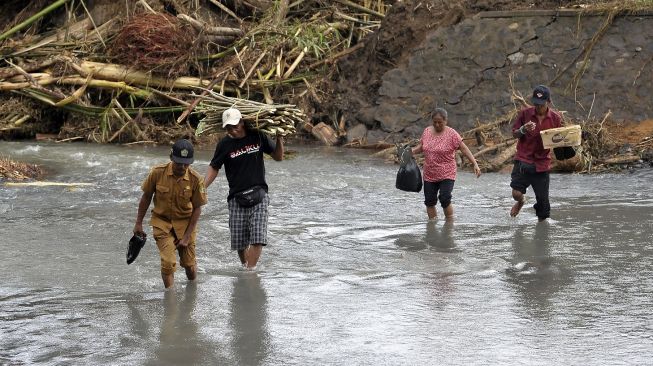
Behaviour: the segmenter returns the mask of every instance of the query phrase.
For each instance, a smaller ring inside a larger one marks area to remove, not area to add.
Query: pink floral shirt
[[[430,182],[438,182],[447,179],[456,180],[457,166],[455,158],[455,152],[459,147],[462,141],[461,136],[453,129],[447,126],[440,135],[435,135],[433,127],[429,126],[424,131],[421,137],[422,148],[425,159],[423,169],[423,180]]]

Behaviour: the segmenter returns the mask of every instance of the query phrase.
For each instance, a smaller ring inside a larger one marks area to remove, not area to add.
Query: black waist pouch
[[[248,208],[256,205],[262,201],[265,195],[265,189],[261,186],[255,186],[235,194],[234,198],[238,204],[242,207]]]

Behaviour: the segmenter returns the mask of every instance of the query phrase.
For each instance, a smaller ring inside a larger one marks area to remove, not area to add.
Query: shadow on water
[[[267,317],[266,294],[261,284],[261,280],[257,272],[248,272],[239,273],[233,287],[231,306],[231,326],[233,330],[233,349],[238,365],[261,365],[264,359],[269,353],[269,336],[267,326]]]
[[[552,239],[550,234],[552,229],[548,221],[536,223],[532,237],[525,235],[524,228],[520,228],[515,231],[512,241],[513,258],[508,260],[511,264],[507,270],[508,282],[512,284],[520,298],[520,303],[529,311],[533,312],[532,315],[546,318],[552,310],[550,300],[555,293],[561,290],[564,285],[571,282],[571,275],[558,260],[552,257],[550,248]]]

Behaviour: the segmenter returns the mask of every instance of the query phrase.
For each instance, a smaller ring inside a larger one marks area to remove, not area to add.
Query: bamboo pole
[[[378,12],[360,5],[348,0],[334,0],[337,2],[347,6],[363,12],[364,13],[382,18],[386,17],[385,16],[384,14]]]
[[[125,111],[131,115],[137,115],[142,109],[142,113],[147,114],[172,113],[181,112],[186,107],[182,106],[175,106],[171,107],[159,107],[137,108],[125,108]],[[106,107],[88,106],[84,106],[76,104],[69,104],[62,107],[62,108],[76,113],[80,113],[85,115],[96,116],[106,113]],[[29,97],[50,105],[54,105],[55,102],[53,101],[51,96],[39,90],[33,89],[23,89],[14,91],[15,93]]]
[[[90,183],[74,182],[70,183],[60,182],[50,182],[38,181],[36,182],[5,182],[4,185],[10,187],[35,187],[58,186],[69,187],[84,186],[94,186],[96,183]]]
[[[56,103],[55,104],[56,107],[61,107],[65,105],[69,104],[79,99],[84,93],[92,78],[92,74],[89,74],[85,81],[85,83],[79,88],[69,96],[63,99]]]
[[[243,20],[241,19],[227,7],[216,0],[208,0],[212,3],[221,9],[230,16],[237,20],[238,22],[242,24],[243,22]]]
[[[311,69],[323,64],[330,63],[331,63],[338,59],[356,51],[364,46],[363,42],[359,43],[353,47],[346,49],[335,54],[329,57],[319,61],[313,63],[308,66],[308,69]]]
[[[128,85],[124,82],[118,82],[93,79],[88,82],[88,86],[100,88],[115,89],[125,92],[139,98],[146,99],[150,98],[152,94],[151,92]],[[86,83],[86,79],[79,77],[68,77],[56,78],[49,74],[43,73],[39,73],[37,74],[30,74],[36,81],[40,85],[49,85],[55,83],[66,85],[83,85]],[[0,91],[6,91],[19,90],[27,88],[33,85],[28,82],[0,82]]]
[[[46,15],[68,2],[69,0],[57,0],[57,1],[34,15],[26,20],[15,26],[6,32],[0,35],[0,42],[7,38],[11,36],[15,33],[29,26],[36,21],[45,15]]]
[[[514,138],[507,141],[486,148],[479,151],[474,154],[473,153],[474,158],[480,157],[481,156],[489,152],[491,152],[503,147],[511,145],[515,143],[516,139],[515,140]]]
[[[177,124],[179,124],[185,120],[186,118],[192,111],[206,94],[208,94],[208,90],[212,90],[215,85],[219,80],[220,76],[226,72],[225,70],[219,73],[218,73],[205,90],[201,93],[199,97],[195,99],[192,103],[188,104],[187,108],[184,111],[178,118],[176,121]],[[224,79],[222,79],[222,80],[224,84]],[[223,89],[223,85],[222,87],[221,89]]]
[[[189,16],[185,14],[178,14],[177,17],[193,26],[196,30],[205,32],[205,33],[213,35],[231,36],[235,37],[244,35],[244,33],[241,29],[237,28],[223,27],[214,27],[207,24]]]
[[[134,84],[145,85],[153,87],[158,87],[168,89],[191,89],[197,87],[207,87],[211,81],[193,77],[181,77],[171,80],[159,77],[155,77],[148,73],[140,71],[132,70],[120,65],[103,63],[88,61],[82,61],[80,65],[82,70],[86,72],[94,72],[97,78]]]
[[[255,69],[261,61],[266,55],[268,51],[264,51],[257,59],[253,64],[245,75],[238,87],[242,88],[249,78]]]
[[[307,51],[307,50],[306,46],[304,48],[286,72],[283,76],[282,79],[287,79],[292,73],[301,61],[305,55]]]
[[[50,66],[57,61],[53,58],[35,64],[25,65],[22,69],[27,72],[31,72],[45,68]],[[0,79],[7,79],[22,73],[14,68],[0,68]]]

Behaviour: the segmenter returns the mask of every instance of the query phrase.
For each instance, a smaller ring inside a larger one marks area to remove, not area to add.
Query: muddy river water
[[[174,289],[164,292],[159,273],[159,256],[151,238],[134,264],[126,265],[125,254],[140,195],[140,184],[152,165],[167,161],[168,148],[0,142],[0,155],[49,166],[49,181],[93,183],[83,187],[0,187],[0,365],[518,365],[651,365],[653,352],[653,170],[617,175],[551,175],[552,219],[539,225],[529,203],[517,218],[509,218],[511,200],[508,174],[486,174],[477,179],[467,172],[460,172],[454,191],[455,221],[427,222],[421,195],[394,189],[396,168],[371,157],[369,152],[323,148],[294,148],[297,157],[282,162],[266,161],[271,200],[270,242],[256,271],[243,271],[229,245],[226,200],[227,189],[223,171],[209,190],[209,204],[203,209],[197,245],[199,280],[190,284],[179,270]],[[199,151],[194,168],[204,176],[212,151]]]

